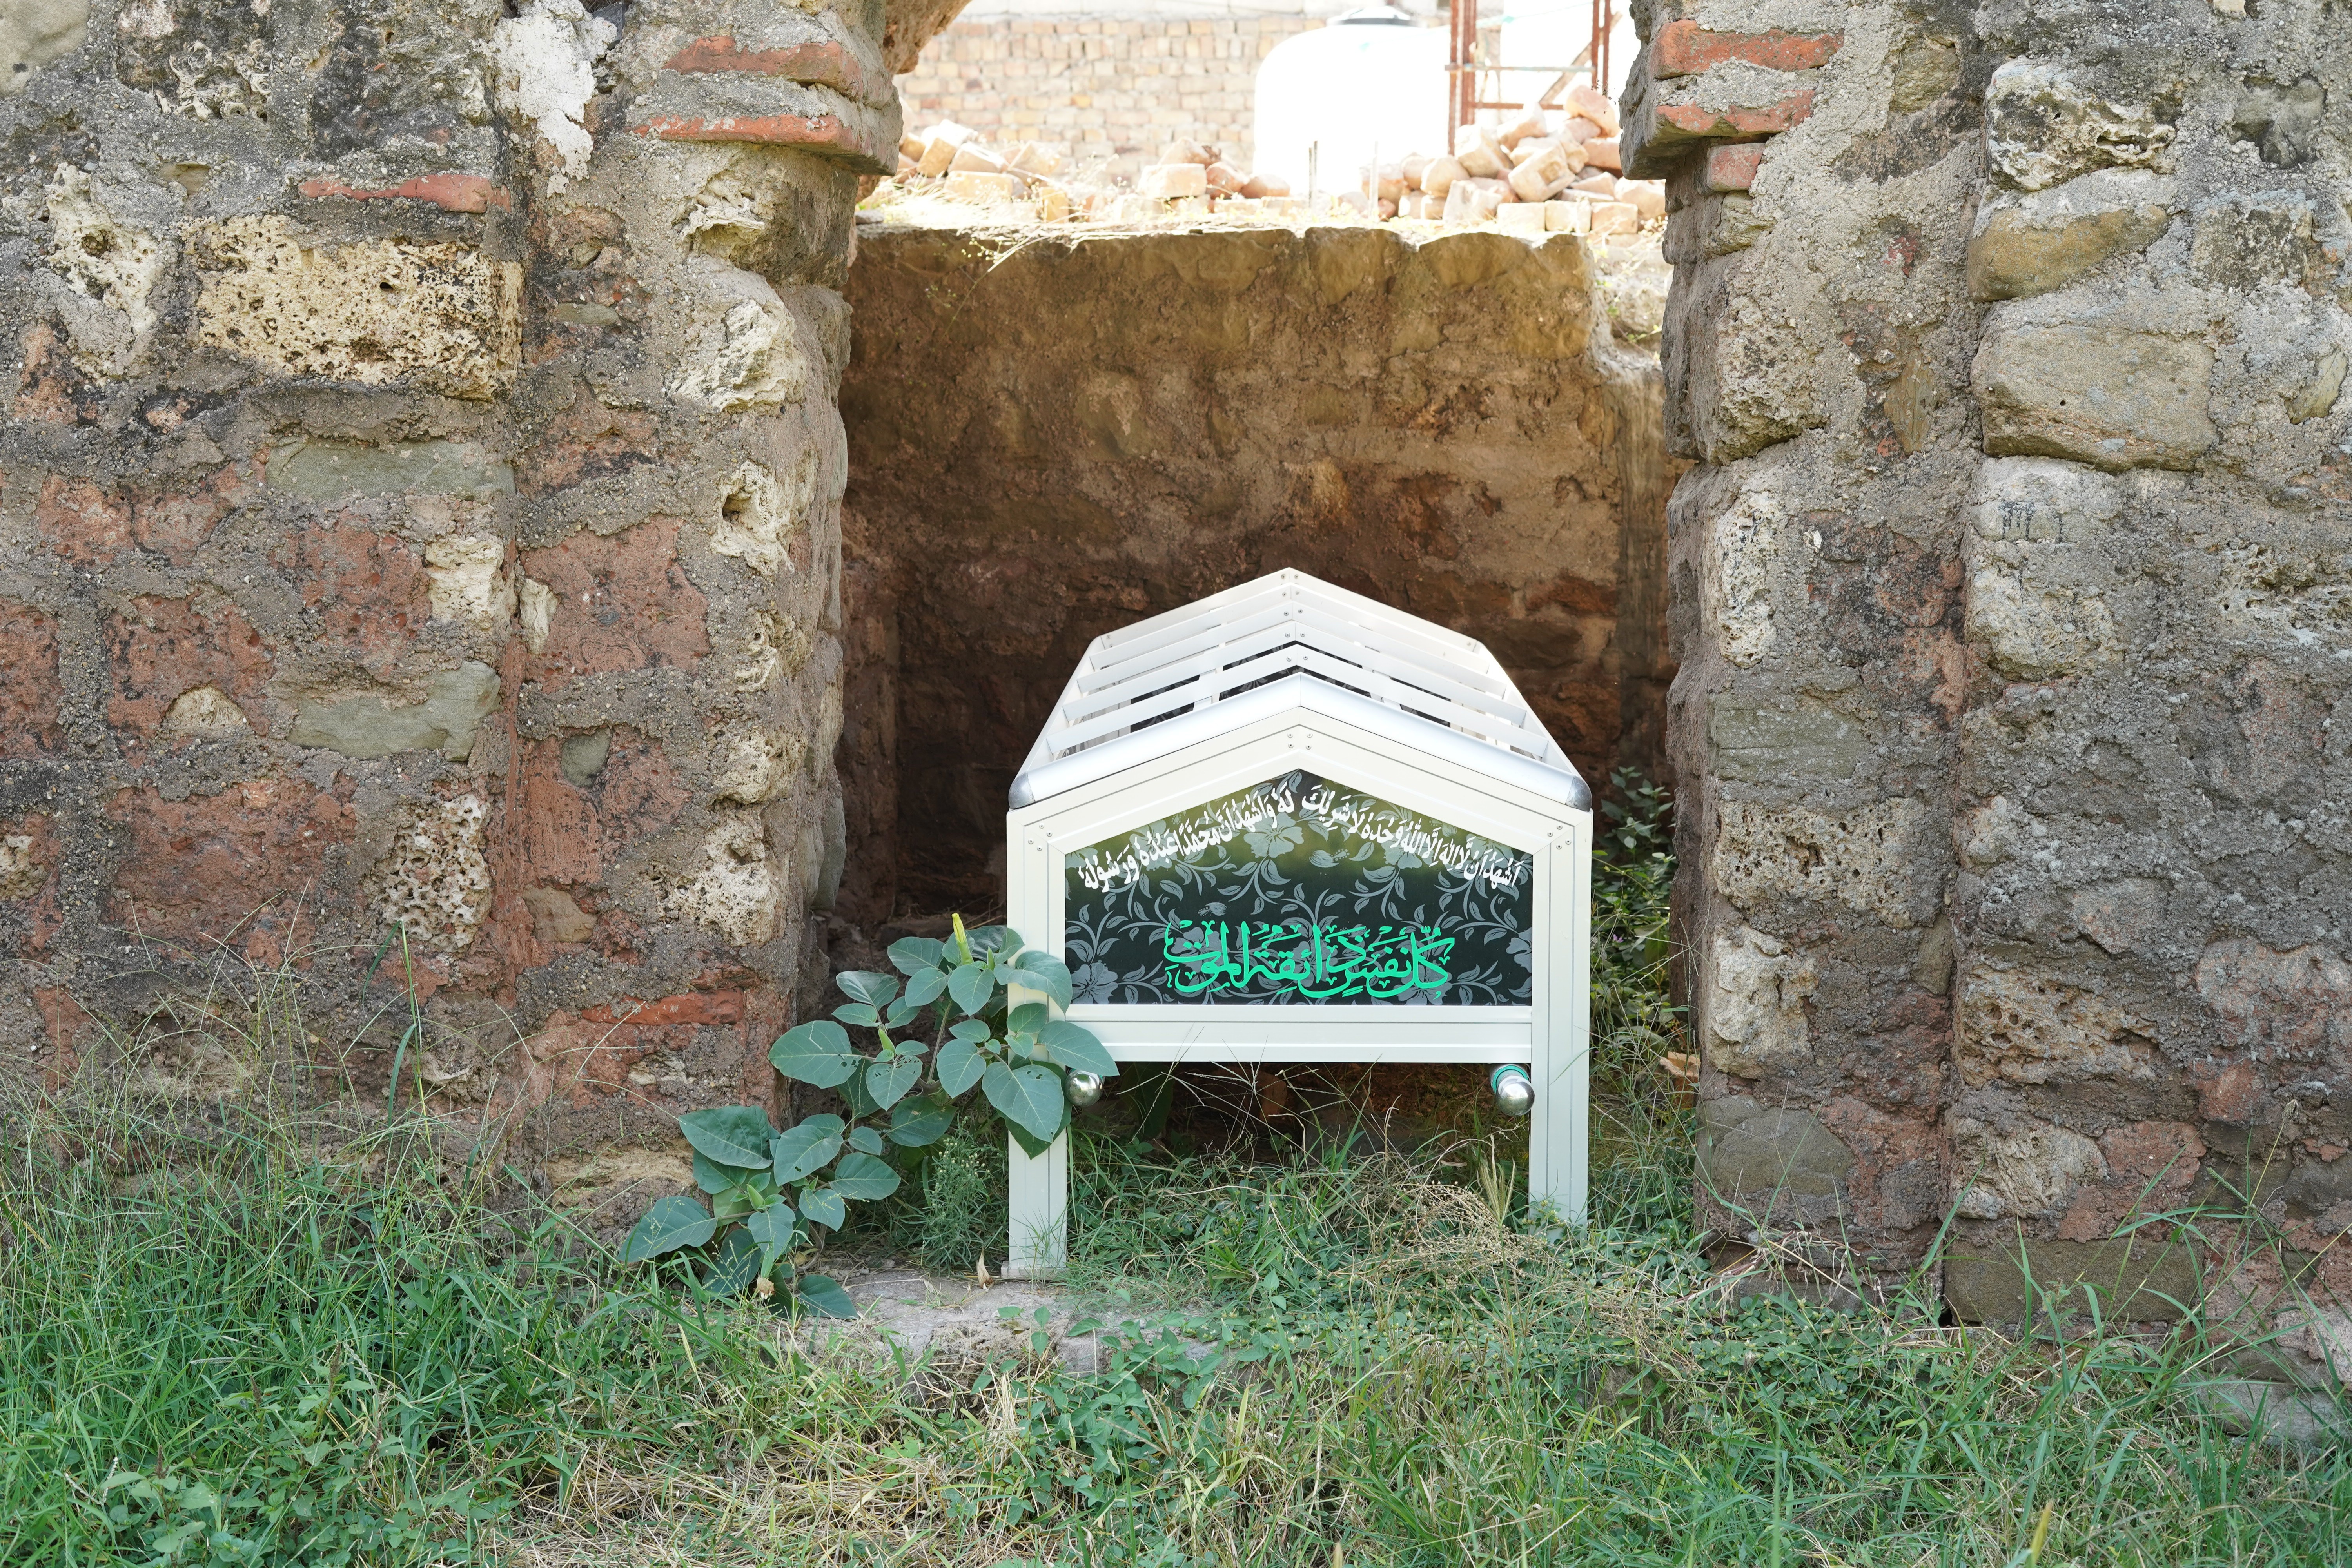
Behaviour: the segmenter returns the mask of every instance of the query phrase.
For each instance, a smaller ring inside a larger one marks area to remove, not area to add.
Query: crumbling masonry
[[[2011,1316],[2023,1303],[2021,1243],[2045,1283],[2092,1279],[2128,1317],[2165,1317],[2200,1285],[2256,1298],[2294,1267],[2352,1297],[2352,402],[2339,398],[2352,346],[2352,26],[2339,7],[2215,0],[1855,5],[1654,0],[1637,8],[1646,44],[1627,109],[1633,172],[1671,178],[1668,438],[1695,459],[1669,512],[1677,678],[1668,721],[1683,798],[1681,914],[1704,1063],[1703,1165],[1717,1194],[1849,1244],[1880,1275],[1919,1260],[1955,1204],[1945,1293],[1964,1316]],[[2126,1221],[2200,1202],[2256,1212],[2255,1226],[2206,1228],[2220,1256]],[[2352,1363],[2352,1317],[2284,1309],[2289,1350]],[[2259,1231],[2280,1247],[2232,1274],[2230,1253]]]
[[[773,1093],[759,1047],[788,1018],[844,865],[839,419],[855,182],[895,157],[899,115],[889,87],[954,1],[830,9],[656,0],[588,12],[573,0],[23,0],[0,27],[0,1037],[9,1074],[53,1082],[151,1016],[181,1016],[224,962],[300,974],[314,1031],[362,1093],[384,1094],[412,985],[432,1026],[412,1072],[457,1145],[499,1132],[570,1199],[686,1175],[669,1125],[678,1110]],[[1676,657],[1666,737],[1680,784],[1688,996],[1704,1056],[1701,1168],[1721,1228],[1810,1233],[1883,1279],[1925,1258],[1948,1214],[1944,1292],[1964,1316],[2013,1317],[2036,1275],[2103,1283],[2126,1317],[2162,1317],[2199,1288],[2261,1305],[2289,1374],[2352,1358],[2352,1317],[2277,1289],[2352,1290],[2352,512],[2351,22],[2316,0],[1647,1],[1624,144],[1632,174],[1672,181],[1665,436],[1685,458],[1666,543]],[[1326,465],[1283,434],[1239,541],[1297,532],[1337,563],[1384,475]],[[1411,258],[1329,236],[1183,249],[1307,280],[1360,250],[1382,268],[1582,279],[1549,246],[1501,266],[1486,237]],[[1104,339],[1088,437],[1123,464],[1213,405],[1119,383],[1126,348]],[[1668,668],[1644,643],[1604,658],[1561,636],[1539,647],[1565,712],[1602,709]],[[1650,603],[1572,604],[1577,637],[1644,637]],[[1143,550],[1100,546],[1091,617],[1125,606]],[[2197,1204],[2244,1213],[2193,1247],[2150,1216]],[[1535,614],[1534,584],[1479,581],[1497,624]],[[1330,405],[1343,431],[1370,374],[1335,353]],[[1349,289],[1322,308],[1405,333]],[[1654,579],[1631,540],[1621,589]],[[392,921],[410,942],[371,969]]]
[[[844,281],[857,178],[894,159],[900,119],[890,80],[945,15],[891,16],[878,0],[831,7],[647,0],[587,12],[574,0],[30,0],[0,23],[0,1031],[9,1072],[51,1082],[160,1009],[186,1009],[223,959],[299,973],[311,1032],[362,1094],[384,1094],[413,975],[432,1027],[404,1073],[454,1140],[528,1132],[524,1160],[576,1198],[629,1178],[684,1176],[671,1119],[695,1106],[771,1097],[765,1044],[789,1020],[808,920],[840,879],[838,508],[846,462],[833,394],[848,351]],[[394,919],[408,946],[377,957]]]

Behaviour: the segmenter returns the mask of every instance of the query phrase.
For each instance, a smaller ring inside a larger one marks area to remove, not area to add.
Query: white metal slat
[[[1171,721],[1195,732],[1217,707],[1297,675],[1408,720],[1575,778],[1574,769],[1491,652],[1475,639],[1287,569],[1095,638],[1056,701],[1051,720],[1026,758],[1016,792],[1070,775],[1069,764],[1079,754]]]
[[[1246,664],[1305,641],[1299,632],[1314,625],[1311,619],[1279,621],[1228,644],[1213,645],[1178,661],[1139,671],[1113,683],[1096,685],[1087,691],[1085,702],[1066,702],[1062,710],[1063,725],[1080,723],[1130,700],[1128,690],[1139,690],[1142,698],[1154,696],[1170,686],[1199,677],[1221,676],[1209,684],[1223,691],[1240,679],[1255,679],[1268,672],[1244,673]],[[1475,672],[1433,667],[1399,658],[1361,641],[1348,641],[1340,647],[1321,650],[1412,686],[1419,686],[1446,699],[1524,729],[1531,714],[1505,679],[1493,682],[1477,681]],[[1203,694],[1195,700],[1215,700],[1214,696]]]
[[[1425,721],[1471,733],[1501,749],[1522,752],[1538,743],[1522,727],[1483,714],[1308,647],[1300,647],[1266,674],[1275,679],[1303,670]],[[1179,685],[1066,729],[1056,737],[1055,756],[1063,756],[1191,708],[1207,706],[1197,693]]]

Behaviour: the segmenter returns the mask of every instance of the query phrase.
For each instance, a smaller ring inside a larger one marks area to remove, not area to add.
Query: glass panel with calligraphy
[[[1077,1004],[1296,1004],[1528,1005],[1531,994],[1532,856],[1313,775],[1298,770],[1067,855],[1065,940]]]

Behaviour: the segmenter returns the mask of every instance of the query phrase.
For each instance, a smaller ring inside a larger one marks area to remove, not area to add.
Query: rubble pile
[[[1454,226],[1487,225],[1607,237],[1636,235],[1665,215],[1663,183],[1623,179],[1616,105],[1591,87],[1570,89],[1562,110],[1530,109],[1505,126],[1461,126],[1450,153],[1413,153],[1356,172],[1356,188],[1301,196],[1281,176],[1246,173],[1216,147],[1180,139],[1140,171],[1131,189],[1119,189],[1068,173],[1064,154],[1035,142],[994,148],[971,129],[948,121],[902,139],[894,194],[992,205],[1027,204],[1036,220],[1134,222],[1170,217],[1303,218],[1349,211],[1363,221],[1400,220]]]

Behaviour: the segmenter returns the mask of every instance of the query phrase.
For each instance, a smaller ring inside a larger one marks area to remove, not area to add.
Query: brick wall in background
[[[919,130],[944,118],[972,127],[999,146],[1026,139],[1071,155],[1078,169],[1129,178],[1173,138],[1188,135],[1245,159],[1251,154],[1255,76],[1260,61],[1282,41],[1325,24],[1320,16],[1288,16],[1210,19],[1057,16],[1000,18],[953,25],[925,47],[913,70],[897,79],[908,126]]]

